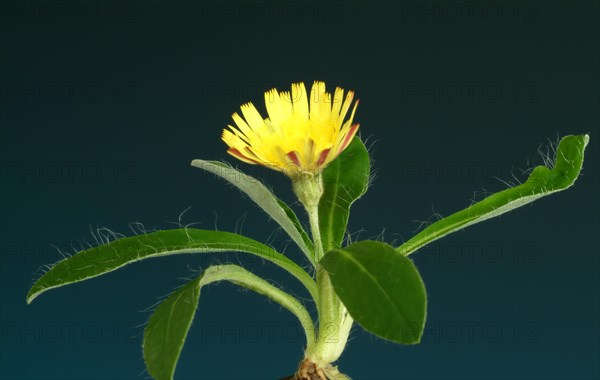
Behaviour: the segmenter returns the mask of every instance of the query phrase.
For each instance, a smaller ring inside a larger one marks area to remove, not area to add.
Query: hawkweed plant
[[[333,93],[327,92],[324,82],[314,82],[309,94],[303,83],[293,84],[290,91],[279,92],[274,89],[265,93],[266,119],[251,102],[241,106],[241,114],[233,113],[233,125],[223,131],[222,139],[227,145],[229,154],[247,164],[266,166],[289,177],[295,194],[306,211],[309,232],[290,207],[278,198],[260,181],[223,162],[194,159],[191,164],[229,182],[243,192],[286,232],[304,254],[308,263],[296,263],[272,247],[236,233],[188,228],[173,229],[102,241],[100,245],[79,252],[56,263],[34,283],[27,296],[28,304],[45,291],[105,274],[137,261],[167,255],[232,251],[255,255],[286,270],[306,288],[316,306],[316,315],[311,315],[303,302],[281,288],[237,265],[229,264],[211,266],[176,290],[156,307],[145,328],[143,339],[143,353],[148,373],[157,380],[173,379],[177,362],[196,312],[202,287],[213,282],[228,281],[267,297],[295,315],[304,331],[306,340],[304,355],[295,374],[287,379],[306,380],[331,380],[350,379],[334,365],[345,349],[352,326],[355,322],[367,331],[381,338],[400,344],[415,344],[419,342],[425,325],[427,305],[425,286],[410,256],[424,246],[455,231],[499,215],[571,186],[581,171],[585,148],[589,139],[587,134],[563,137],[555,150],[555,158],[532,170],[524,183],[494,194],[430,225],[399,246],[368,240],[344,245],[350,206],[368,190],[370,172],[370,157],[362,141],[356,134],[360,126],[353,121],[359,101],[354,101],[354,93],[337,87]]]

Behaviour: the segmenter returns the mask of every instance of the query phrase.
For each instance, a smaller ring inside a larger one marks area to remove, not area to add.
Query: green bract
[[[291,238],[306,256],[313,270],[309,272],[272,247],[236,233],[185,228],[161,231],[118,239],[77,253],[57,263],[32,286],[27,296],[28,304],[45,291],[105,274],[140,260],[175,254],[234,251],[252,254],[269,261],[288,272],[306,288],[317,306],[318,318],[316,323],[301,301],[273,284],[236,265],[221,265],[211,266],[185,284],[160,303],[149,320],[144,333],[143,352],[149,374],[157,380],[173,379],[177,362],[198,306],[201,288],[210,283],[228,281],[263,295],[278,303],[297,317],[306,335],[305,358],[298,371],[313,365],[320,368],[325,379],[349,379],[332,365],[342,354],[353,322],[375,335],[402,344],[418,344],[425,325],[427,300],[425,287],[416,268],[408,256],[429,243],[455,231],[505,213],[542,197],[572,186],[582,169],[585,148],[589,139],[587,135],[564,137],[558,145],[553,167],[537,166],[524,184],[501,191],[432,224],[397,248],[382,242],[363,241],[343,246],[351,204],[367,191],[370,172],[369,154],[357,136],[344,152],[319,175],[306,184],[322,182],[322,195],[315,209],[307,208],[313,239],[307,233],[291,208],[278,198],[260,181],[224,163],[200,160],[193,160],[192,165],[221,177],[238,188],[267,213]]]

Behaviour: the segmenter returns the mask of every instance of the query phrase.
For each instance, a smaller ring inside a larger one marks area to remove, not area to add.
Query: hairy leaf
[[[582,168],[585,148],[589,140],[589,135],[565,136],[560,142],[557,148],[553,168],[542,166],[535,167],[526,182],[518,186],[510,188],[487,197],[481,201],[473,204],[466,209],[455,213],[432,224],[396,249],[406,256],[422,247],[446,235],[469,226],[503,214],[534,201],[540,198],[568,188],[574,184]]]
[[[419,342],[423,331],[426,315],[427,299],[424,284],[417,270],[410,259],[398,252],[390,245],[375,241],[361,241],[344,248],[329,251],[320,262],[328,273],[335,291],[344,304],[352,318],[366,330],[378,336],[398,343],[411,344]]]
[[[339,156],[325,168],[322,174],[324,187],[324,193],[319,204],[319,221],[321,236],[325,252],[340,247],[345,235],[351,206],[354,201],[362,196],[367,190],[370,171],[370,162],[368,153],[364,145],[359,138],[355,137],[349,146]]]
[[[202,275],[184,285],[173,293],[157,307],[150,319],[144,333],[143,349],[145,362],[150,375],[157,380],[172,380],[178,360],[198,305],[201,287],[210,283],[226,280],[265,296],[292,312],[299,320],[304,330],[307,341],[307,347],[311,347],[314,343],[315,339],[312,319],[307,311],[298,300],[266,281],[237,265],[221,265],[208,268]]]
[[[128,264],[145,259],[169,255],[186,253],[235,251],[249,253],[270,261],[284,269],[301,281],[314,298],[316,295],[316,285],[314,280],[306,271],[282,254],[270,247],[244,236],[229,232],[205,230],[187,228],[161,231],[116,240],[102,245],[79,252],[72,256],[58,262],[33,285],[27,296],[28,303],[47,290],[92,278],[115,270]]]
[[[191,165],[199,168],[218,176],[232,184],[245,193],[274,220],[279,224],[299,247],[310,261],[314,264],[314,260],[312,252],[312,243],[293,212],[285,203],[280,200],[262,183],[256,178],[249,176],[225,163],[221,162],[196,159],[192,161]]]

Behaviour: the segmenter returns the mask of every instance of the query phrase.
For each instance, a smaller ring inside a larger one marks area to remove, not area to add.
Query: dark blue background
[[[185,209],[181,223],[242,233],[284,249],[289,241],[257,207],[232,188],[188,165],[192,158],[225,159],[238,165],[226,153],[219,134],[242,102],[253,101],[262,107],[262,92],[274,86],[284,90],[291,82],[320,80],[354,90],[361,101],[356,117],[373,157],[377,175],[367,195],[354,205],[349,228],[356,240],[378,237],[401,243],[435,213],[447,215],[467,206],[479,191],[496,192],[522,170],[544,162],[538,152],[565,134],[591,133],[584,171],[576,186],[519,210],[452,235],[413,255],[430,293],[427,330],[420,346],[399,346],[376,339],[356,327],[339,365],[354,379],[597,379],[599,375],[599,228],[598,213],[599,37],[598,2],[472,2],[231,3],[174,1],[132,2],[2,2],[1,7],[1,193],[1,379],[147,379],[141,353],[141,334],[152,305],[196,270],[218,262],[237,262],[307,298],[295,281],[273,266],[243,255],[191,255],[148,260],[99,278],[44,294],[28,307],[25,302],[26,291],[41,272],[39,268],[61,258],[52,245],[68,252],[93,239],[89,231],[101,226],[130,235],[129,223],[140,221],[147,230],[171,228]],[[293,317],[273,303],[224,283],[203,289],[199,310],[176,372],[179,379],[272,379],[291,374],[302,356],[303,340]],[[287,180],[280,175],[239,163],[240,169],[264,178],[284,200],[294,202]],[[289,244],[285,253],[298,260],[302,256]]]

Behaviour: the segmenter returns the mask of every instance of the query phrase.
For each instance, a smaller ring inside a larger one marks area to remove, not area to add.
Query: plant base
[[[325,367],[320,367],[315,363],[308,359],[304,359],[300,364],[296,374],[280,379],[281,380],[350,380],[350,378],[340,373],[337,369],[337,367],[329,365]]]

